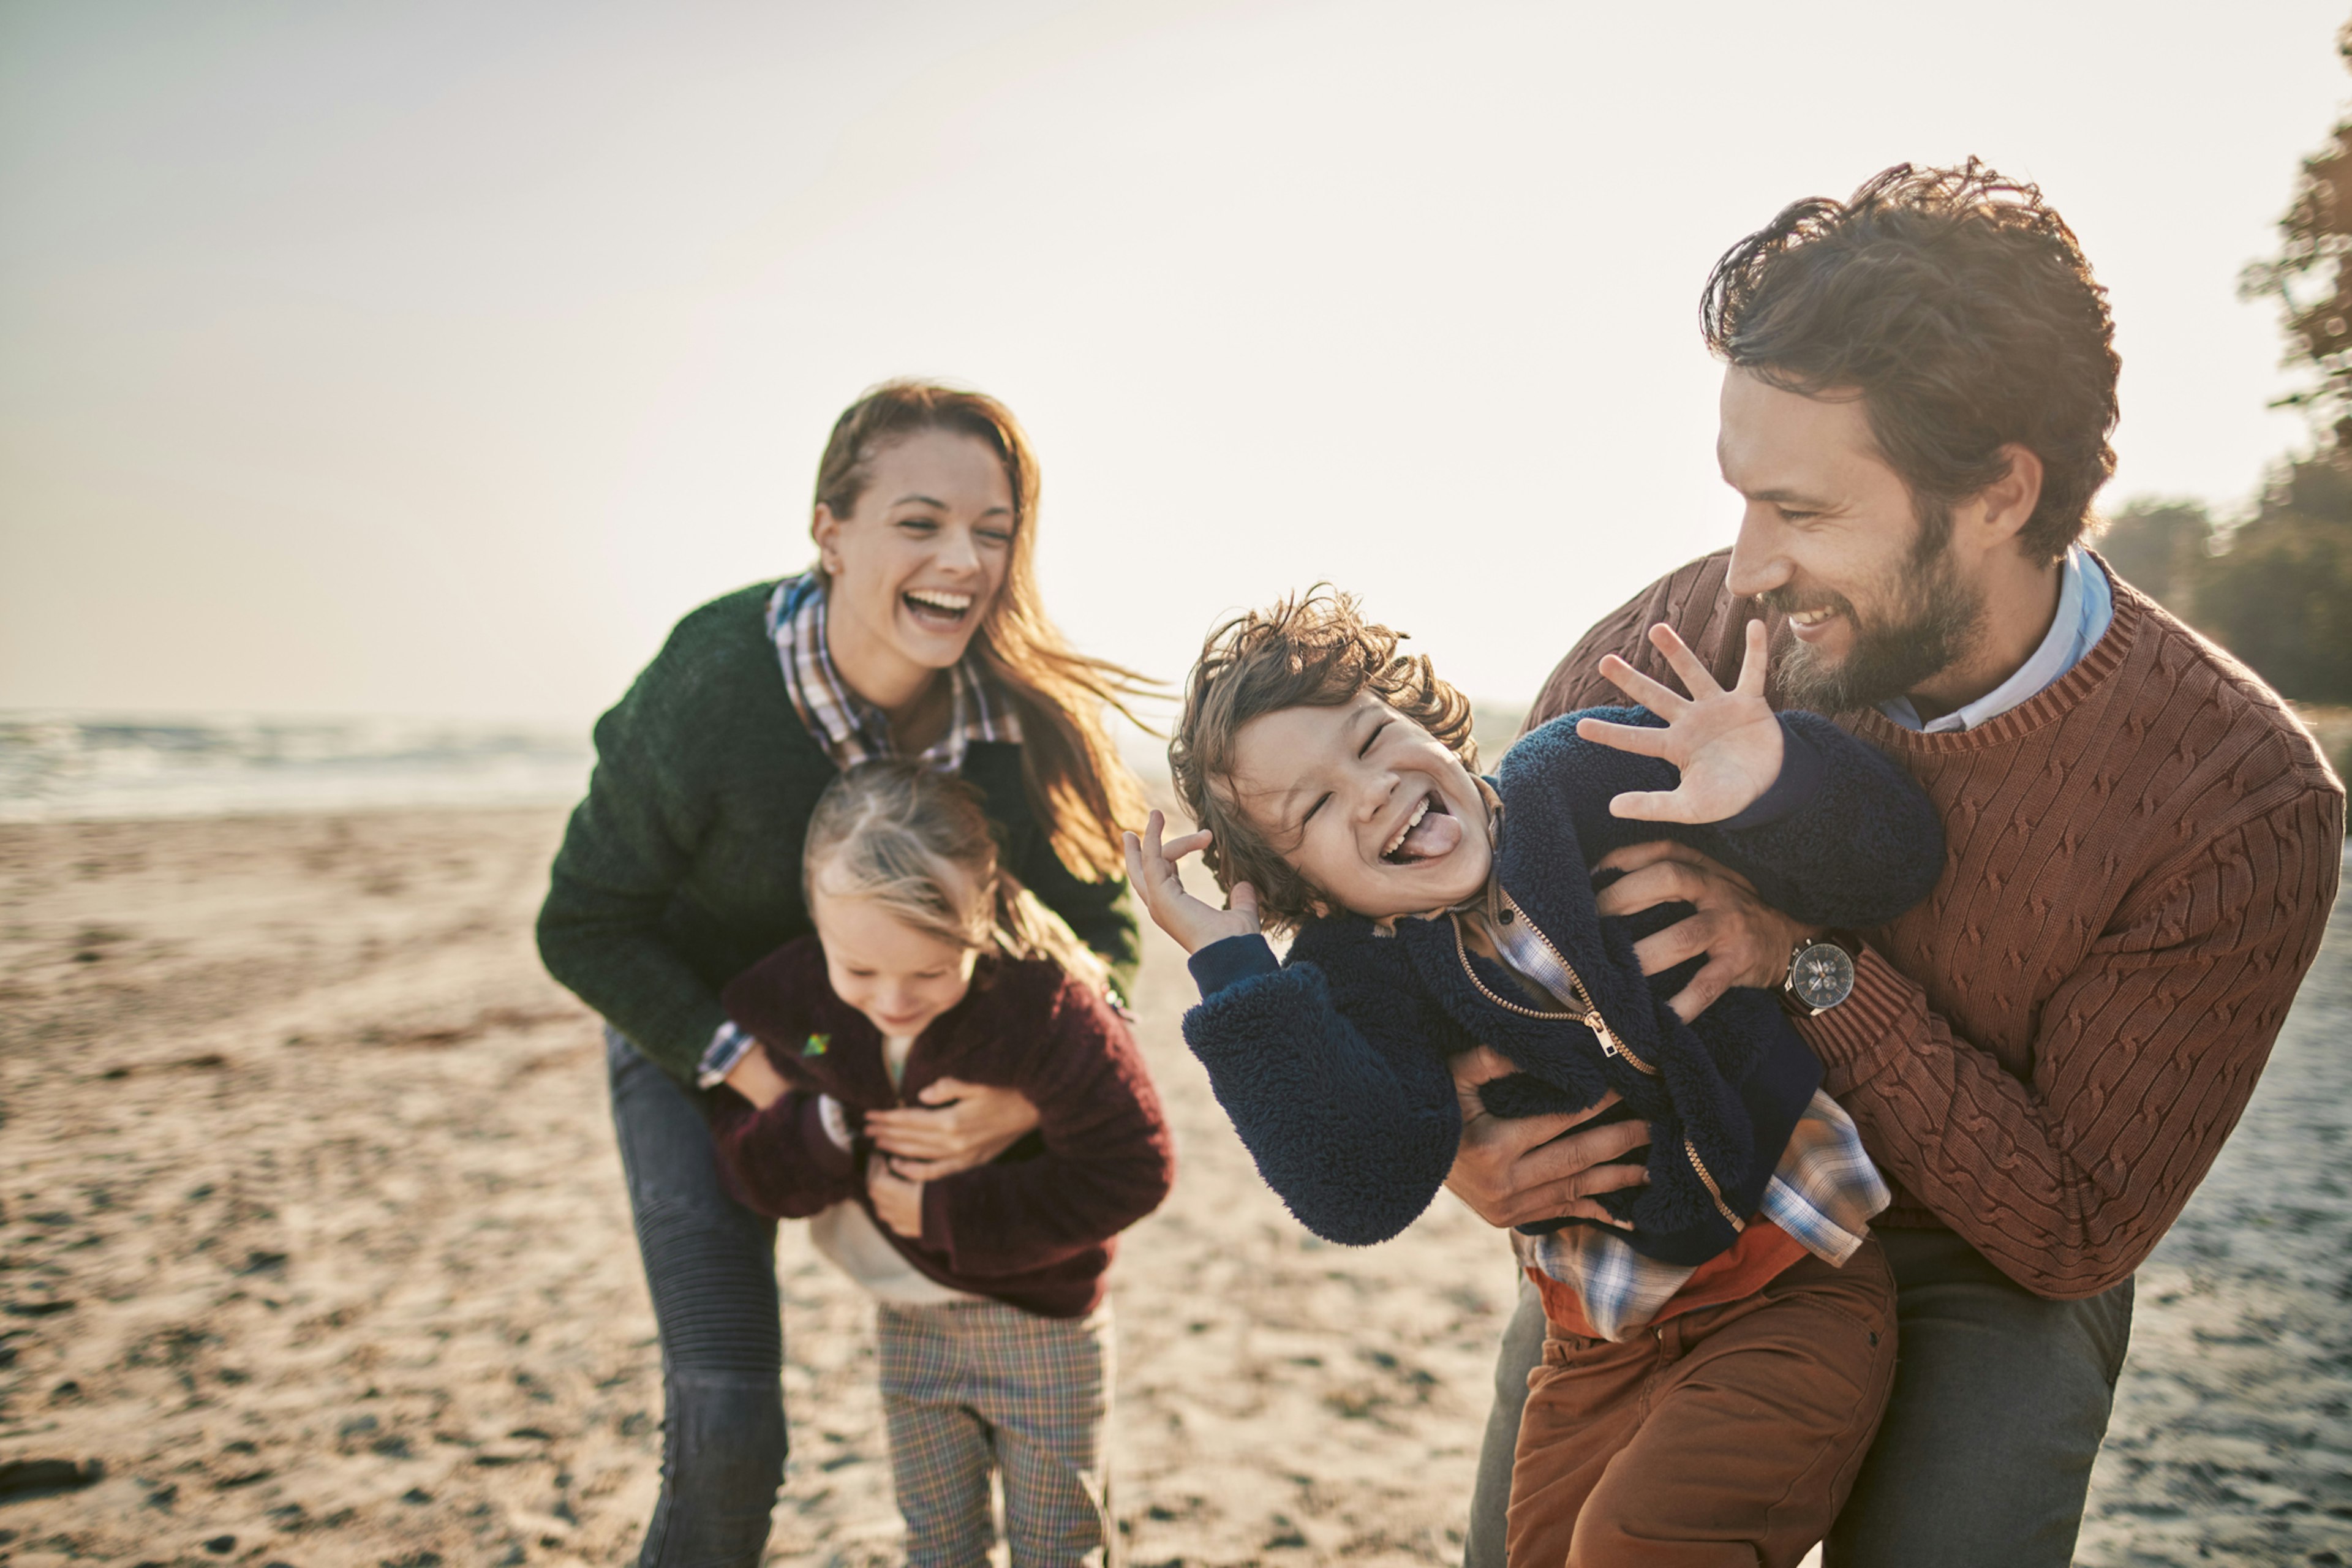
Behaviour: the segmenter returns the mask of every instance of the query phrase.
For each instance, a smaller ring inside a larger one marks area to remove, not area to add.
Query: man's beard
[[[1974,640],[1985,612],[1982,592],[1959,580],[1949,550],[1949,515],[1921,517],[1921,535],[1901,576],[1880,597],[1893,617],[1879,625],[1864,621],[1849,600],[1832,594],[1820,599],[1790,584],[1757,597],[1760,608],[1785,616],[1791,610],[1829,608],[1846,616],[1853,630],[1851,649],[1833,664],[1827,664],[1783,622],[1772,637],[1770,687],[1774,706],[1835,713],[1868,708],[1906,694],[1958,661]]]

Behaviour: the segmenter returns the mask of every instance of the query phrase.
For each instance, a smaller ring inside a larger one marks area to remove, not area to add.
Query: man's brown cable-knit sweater
[[[2086,1298],[2127,1278],[2173,1222],[2241,1114],[2321,937],[2340,874],[2346,796],[2307,732],[2258,678],[2117,579],[2112,626],[2072,671],[2022,705],[1966,732],[1918,734],[1868,710],[1839,716],[1839,723],[1906,765],[1945,814],[1947,870],[1928,901],[1866,938],[1854,993],[1844,1005],[1798,1026],[1827,1067],[1826,1089],[1855,1116],[1869,1151],[1896,1186],[1887,1226],[1951,1226],[2017,1282],[2047,1298]],[[1612,650],[1662,680],[1674,679],[1642,634],[1664,620],[1729,684],[1754,606],[1727,594],[1727,552],[1684,566],[1599,623],[1553,672],[1528,722],[1622,698],[1593,669]]]

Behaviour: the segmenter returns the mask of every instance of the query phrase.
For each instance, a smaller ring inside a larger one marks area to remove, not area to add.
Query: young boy
[[[1879,1419],[1895,1359],[1891,1280],[1866,1228],[1888,1194],[1772,993],[1736,988],[1688,1021],[1668,1005],[1706,955],[1645,977],[1633,944],[1682,911],[1604,921],[1595,911],[1593,865],[1612,849],[1663,836],[1692,845],[1748,879],[1772,906],[1822,930],[1884,923],[1929,892],[1944,863],[1941,828],[1928,800],[1892,763],[1816,715],[1769,710],[1761,627],[1752,627],[1739,684],[1727,693],[1664,626],[1653,638],[1691,689],[1686,699],[1612,660],[1608,677],[1645,707],[1571,715],[1521,738],[1489,783],[1476,774],[1468,702],[1343,595],[1318,593],[1233,620],[1214,632],[1192,674],[1170,758],[1180,796],[1204,831],[1161,844],[1159,814],[1128,845],[1130,877],[1157,922],[1188,949],[1203,996],[1184,1031],[1264,1176],[1309,1229],[1356,1245],[1393,1237],[1425,1208],[1451,1169],[1462,1121],[1447,1058],[1486,1044],[1522,1070],[1481,1091],[1488,1112],[1518,1116],[1600,1106],[1650,1124],[1644,1179],[1577,1205],[1591,1217],[1523,1227],[1514,1245],[1544,1298],[1550,1334],[1522,1425],[1508,1525],[1513,1563],[1793,1563],[1828,1531]],[[1813,1009],[1835,1005],[1852,986],[1851,948],[1829,938],[1792,954],[1790,994]],[[1221,911],[1182,890],[1174,862],[1199,849],[1230,898]],[[1260,927],[1296,932],[1286,961],[1277,961]]]

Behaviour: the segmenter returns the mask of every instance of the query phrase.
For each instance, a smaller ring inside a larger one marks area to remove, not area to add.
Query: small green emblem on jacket
[[[825,1054],[829,1046],[829,1036],[825,1034],[813,1034],[805,1040],[802,1053],[805,1057],[816,1057]]]

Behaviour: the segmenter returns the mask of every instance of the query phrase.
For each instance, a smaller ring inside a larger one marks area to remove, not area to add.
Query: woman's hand
[[[1688,699],[1638,671],[1612,653],[1600,661],[1599,671],[1629,697],[1669,722],[1664,729],[1618,724],[1589,718],[1578,721],[1577,733],[1587,741],[1670,762],[1681,771],[1681,784],[1673,791],[1620,793],[1610,802],[1612,814],[1622,818],[1695,824],[1716,822],[1733,816],[1761,796],[1780,775],[1784,750],[1781,729],[1764,695],[1769,654],[1763,622],[1750,621],[1738,683],[1727,693],[1671,627],[1662,623],[1650,628],[1650,639],[1690,689]]]
[[[763,1110],[788,1093],[789,1085],[769,1061],[764,1047],[755,1045],[725,1076],[723,1081],[759,1110]]]
[[[1210,832],[1198,831],[1161,843],[1165,821],[1162,813],[1152,810],[1141,838],[1131,830],[1122,835],[1129,882],[1142,899],[1154,922],[1191,953],[1229,936],[1256,934],[1260,929],[1255,891],[1246,881],[1234,884],[1227,909],[1219,910],[1183,889],[1176,866],[1184,857],[1206,848],[1213,840]]]
[[[877,1154],[869,1159],[866,1171],[867,1190],[880,1221],[890,1230],[908,1239],[919,1239],[922,1233],[922,1198],[925,1182],[901,1173],[888,1155]]]
[[[942,1077],[918,1094],[919,1106],[866,1112],[863,1124],[875,1143],[902,1170],[922,1180],[934,1179],[990,1163],[1040,1123],[1035,1105],[1018,1090]]]
[[[1579,1217],[1625,1227],[1595,1201],[1594,1194],[1644,1184],[1650,1180],[1643,1165],[1608,1163],[1652,1140],[1646,1122],[1629,1121],[1570,1131],[1618,1101],[1613,1091],[1584,1112],[1500,1119],[1486,1111],[1477,1092],[1481,1083],[1517,1073],[1519,1068],[1491,1047],[1480,1047],[1454,1059],[1453,1071],[1463,1117],[1463,1135],[1445,1185],[1490,1225],[1500,1227],[1559,1217]]]

